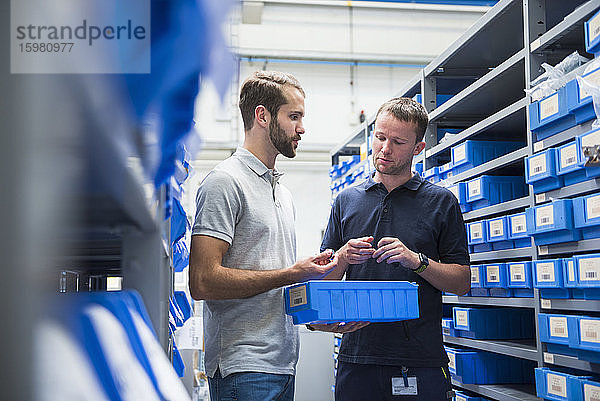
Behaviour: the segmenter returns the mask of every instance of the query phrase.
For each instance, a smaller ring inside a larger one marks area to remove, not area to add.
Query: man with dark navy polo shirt
[[[442,309],[441,292],[445,291],[461,295],[470,290],[470,273],[465,226],[457,200],[450,191],[430,183],[411,171],[412,159],[424,149],[423,137],[428,123],[428,114],[422,105],[408,98],[394,98],[383,104],[377,113],[372,145],[375,173],[362,184],[345,190],[338,195],[332,208],[328,225],[321,248],[337,250],[338,266],[327,278],[340,280],[345,272],[347,280],[397,280],[419,283],[419,318],[400,322],[372,323],[354,332],[344,334],[339,355],[335,394],[336,401],[417,400],[434,401],[451,399],[452,395],[447,356],[443,348],[441,327]],[[310,325],[322,331],[343,331],[343,325]]]

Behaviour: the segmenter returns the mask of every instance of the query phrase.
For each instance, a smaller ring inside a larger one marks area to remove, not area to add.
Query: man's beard
[[[270,139],[275,148],[284,156],[290,158],[294,158],[296,155],[296,151],[294,147],[293,140],[298,140],[301,138],[289,138],[279,124],[275,117],[271,122],[269,128],[269,133]]]
[[[373,163],[376,169],[380,174],[391,175],[402,175],[411,170],[412,164],[412,160],[405,163],[401,165],[388,166],[387,169],[380,169],[378,166],[377,161],[375,156],[373,156]]]

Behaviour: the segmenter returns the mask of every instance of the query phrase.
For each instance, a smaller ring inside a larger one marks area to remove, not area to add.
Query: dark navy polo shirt
[[[389,192],[382,183],[377,183],[371,177],[360,185],[343,190],[335,200],[321,248],[338,250],[350,239],[372,235],[375,246],[382,237],[396,237],[412,251],[424,253],[429,259],[449,264],[469,265],[466,231],[458,201],[450,191],[430,183],[415,174],[409,181]],[[441,292],[415,273],[395,263],[389,264],[371,259],[366,262],[349,266],[346,273],[346,280],[394,280],[415,282],[419,284],[419,318],[400,322],[373,323],[353,333],[344,334],[338,360],[352,363],[393,365],[404,365],[408,367],[438,367],[448,364],[448,358],[443,348],[441,327],[442,309]]]

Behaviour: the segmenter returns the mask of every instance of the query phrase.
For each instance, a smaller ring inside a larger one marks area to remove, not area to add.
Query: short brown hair
[[[417,124],[416,141],[417,143],[422,141],[423,139],[428,125],[429,119],[427,112],[424,106],[410,98],[402,97],[396,97],[385,102],[379,109],[377,113],[376,118],[382,113],[388,113],[401,121],[412,122]]]
[[[280,107],[288,102],[283,89],[286,84],[299,90],[305,98],[305,94],[298,80],[290,74],[274,71],[256,71],[243,82],[240,94],[239,106],[241,113],[245,131],[251,130],[254,122],[254,113],[257,106],[263,105],[275,119]]]

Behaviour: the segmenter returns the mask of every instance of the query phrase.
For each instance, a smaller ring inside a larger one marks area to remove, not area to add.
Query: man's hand
[[[348,333],[353,332],[362,328],[370,324],[369,322],[338,322],[340,323],[318,324],[310,324],[310,327],[316,330],[320,331],[338,333]]]
[[[313,279],[321,279],[338,266],[338,258],[334,251],[329,249],[316,255],[300,260],[289,269],[293,276],[294,282],[301,282]]]
[[[401,264],[404,267],[411,269],[415,269],[419,267],[420,261],[418,254],[407,248],[399,239],[390,237],[383,237],[378,243],[378,248],[372,255],[377,261],[379,263],[385,262],[389,264],[397,262]]]
[[[372,246],[372,242],[374,239],[371,235],[366,237],[363,237],[349,240],[345,245],[340,248],[337,254],[339,255],[340,261],[350,264],[359,264],[369,260],[375,251],[375,250]]]

